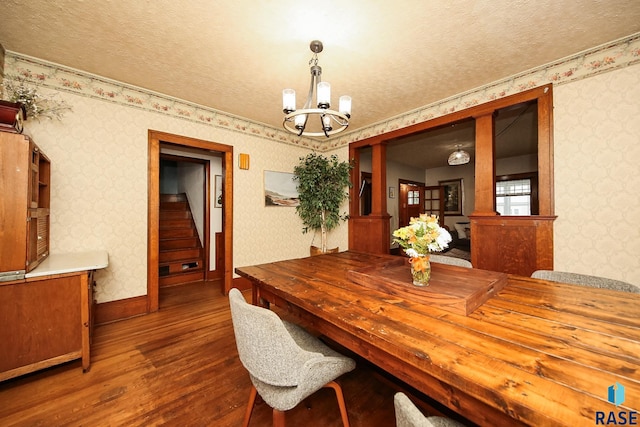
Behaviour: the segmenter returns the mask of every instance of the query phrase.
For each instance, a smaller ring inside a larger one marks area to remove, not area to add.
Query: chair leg
[[[285,413],[284,411],[280,411],[276,409],[273,409],[273,427],[285,427]]]
[[[305,406],[307,410],[311,410],[311,402],[309,398],[305,398],[307,399],[303,399],[305,400],[303,401]]]
[[[341,415],[343,424],[344,427],[349,427],[349,421],[343,394],[340,386],[336,381],[332,381],[328,383],[323,387],[328,387],[333,388],[336,394],[337,399],[340,410]]]
[[[257,391],[254,385],[252,385],[251,388],[250,392],[249,399],[246,410],[243,425],[243,427],[248,427],[251,418],[252,412],[254,406],[257,393]]]

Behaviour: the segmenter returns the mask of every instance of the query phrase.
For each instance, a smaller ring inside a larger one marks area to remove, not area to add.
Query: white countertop
[[[25,278],[30,278],[58,274],[94,270],[104,268],[108,266],[108,253],[105,251],[89,251],[85,252],[51,254],[44,260],[33,270],[25,275]]]

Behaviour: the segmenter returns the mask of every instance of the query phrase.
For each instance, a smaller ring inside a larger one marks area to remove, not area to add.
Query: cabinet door
[[[5,354],[0,359],[0,380],[6,378],[81,357],[83,328],[81,312],[81,275],[72,276],[0,286],[0,322],[3,326],[0,330],[0,340]]]
[[[24,271],[27,252],[26,248],[27,242],[28,196],[30,161],[29,139],[22,135],[0,132],[0,236],[0,273]]]
[[[48,254],[49,242],[49,209],[29,209],[29,217],[27,223],[27,253],[26,272],[33,270]]]

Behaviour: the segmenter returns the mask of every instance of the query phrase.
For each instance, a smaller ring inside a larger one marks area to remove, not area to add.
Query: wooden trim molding
[[[223,199],[224,260],[224,270],[221,291],[224,295],[232,288],[233,276],[233,146],[152,130],[148,130],[148,217],[147,280],[148,312],[158,311],[159,305],[159,271],[159,225],[160,187],[159,180],[160,176],[159,165],[161,143],[169,143],[179,147],[187,147],[222,153],[223,185]]]
[[[159,188],[160,172],[160,138],[153,131],[149,131],[148,162],[148,241],[147,251],[148,253],[147,266],[147,300],[148,305],[147,310],[149,312],[157,311],[159,306],[159,231],[160,217],[159,213],[160,205],[160,192]]]
[[[542,269],[553,268],[553,222],[555,218],[553,196],[553,111],[552,85],[549,84],[429,120],[350,143],[348,156],[357,163],[351,174],[352,181],[349,228],[349,249],[373,253],[385,253],[389,251],[390,241],[390,229],[386,203],[386,144],[400,138],[465,120],[474,119],[476,132],[475,189],[475,207],[471,216],[472,260],[474,267],[497,271],[530,275],[533,268]],[[497,110],[513,105],[537,101],[538,115],[538,181],[539,215],[526,218],[499,216],[495,209],[495,148],[494,115]],[[372,215],[360,216],[357,193],[359,173],[359,150],[371,147],[372,189]]]
[[[144,295],[135,297],[96,304],[95,309],[95,323],[96,325],[108,323],[148,313],[147,308],[147,296]]]

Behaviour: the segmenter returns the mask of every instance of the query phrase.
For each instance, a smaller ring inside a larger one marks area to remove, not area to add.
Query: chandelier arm
[[[320,126],[323,131],[324,135],[328,138],[329,136],[329,132],[333,129],[330,124],[331,118],[331,114],[319,114],[318,116],[320,120]],[[324,118],[328,115],[329,120],[326,124]]]
[[[309,89],[306,101],[303,107],[303,109],[310,109],[312,104],[314,88],[315,86],[315,76],[313,73],[313,69],[311,72],[311,77],[310,82]]]
[[[348,126],[348,119],[338,120],[342,118],[341,117],[337,115],[329,113],[328,113],[330,116],[338,125],[343,126]],[[330,109],[329,111],[331,111]]]
[[[331,109],[313,108],[311,109],[300,109],[285,115],[283,122],[283,127],[290,132],[301,136],[320,137],[329,135],[330,136],[342,132],[348,128],[349,121],[346,115]],[[339,125],[326,133],[323,127],[321,131],[316,131],[304,129],[304,133],[300,134],[300,127],[294,126],[296,116],[305,116],[305,128],[310,115],[316,115],[321,117],[324,115],[328,115]]]

